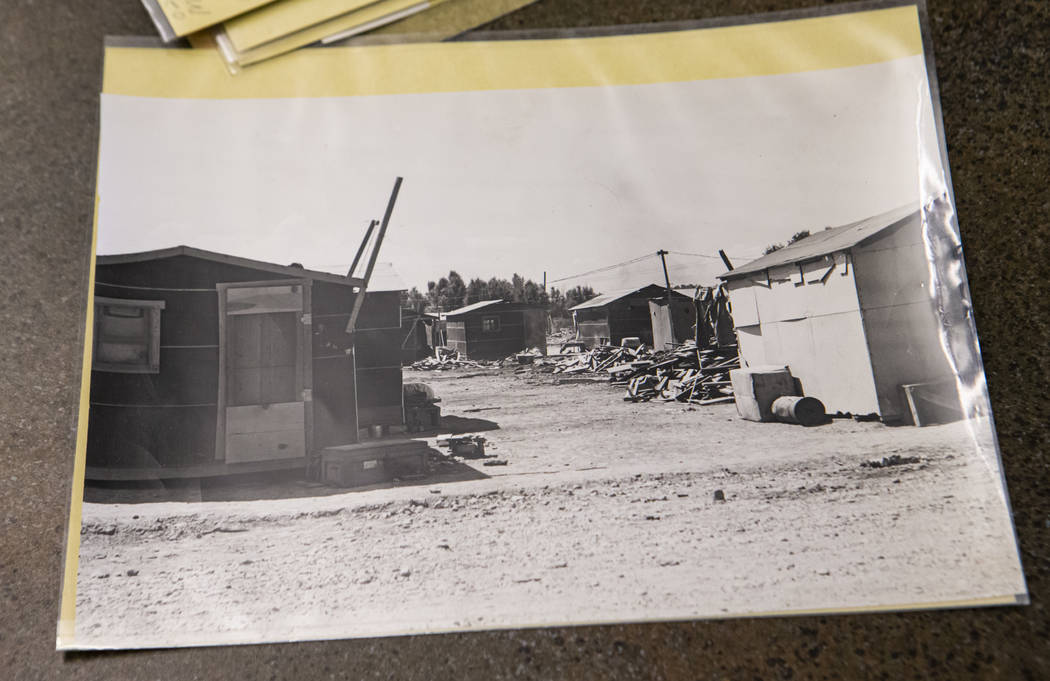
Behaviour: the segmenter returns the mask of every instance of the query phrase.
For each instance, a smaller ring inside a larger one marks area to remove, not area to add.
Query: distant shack
[[[510,302],[498,299],[479,302],[445,313],[447,346],[469,359],[499,359],[530,348],[538,348],[546,355],[547,312],[544,306],[536,304]]]
[[[727,283],[742,361],[748,365],[786,365],[801,382],[804,393],[822,400],[830,412],[879,415],[884,422],[922,424],[955,420],[963,416],[953,372],[940,341],[942,330],[934,306],[928,259],[923,241],[921,215],[915,206],[908,206],[846,225],[823,230],[719,276]]]
[[[695,307],[693,298],[672,290],[670,314],[667,309],[667,289],[654,283],[640,288],[617,290],[601,294],[570,309],[576,326],[578,339],[590,347],[607,344],[618,345],[624,337],[638,337],[648,346],[663,350],[672,340],[672,335],[679,343],[692,335],[695,322]]]
[[[401,361],[403,365],[409,365],[432,354],[436,346],[444,345],[443,324],[439,319],[440,315],[401,308]]]

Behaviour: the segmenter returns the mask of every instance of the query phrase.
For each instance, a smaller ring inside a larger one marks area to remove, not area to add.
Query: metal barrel
[[[772,405],[772,411],[777,420],[784,422],[811,426],[820,425],[826,421],[825,407],[821,401],[815,398],[806,396],[783,396],[776,399]]]

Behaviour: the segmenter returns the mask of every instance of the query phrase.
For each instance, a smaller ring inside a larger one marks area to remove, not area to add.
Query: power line
[[[623,262],[603,267],[577,274],[556,279],[548,280],[548,284],[552,284],[598,273],[607,271],[635,263],[655,256],[654,252]]]
[[[699,257],[720,260],[720,256],[716,254],[689,253],[685,252],[669,251],[670,254],[684,256]],[[747,260],[754,259],[758,256],[745,256],[733,255],[733,257],[742,260]]]

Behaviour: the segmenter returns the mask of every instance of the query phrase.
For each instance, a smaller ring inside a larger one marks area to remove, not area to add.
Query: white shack
[[[822,400],[830,413],[877,414],[884,422],[925,424],[955,420],[962,416],[954,375],[941,343],[941,331],[931,296],[930,268],[922,236],[921,214],[916,206],[907,206],[857,222],[823,230],[719,276],[727,283],[742,362],[747,366],[786,365],[801,382],[804,393]]]

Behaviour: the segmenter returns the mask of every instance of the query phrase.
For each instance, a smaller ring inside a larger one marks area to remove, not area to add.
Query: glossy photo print
[[[486,35],[466,41],[306,49],[230,76],[212,52],[110,43],[105,56],[95,237],[85,331],[85,362],[58,648],[87,649],[193,646],[602,623],[1019,604],[1027,601],[970,304],[921,5],[890,3],[711,24],[645,26],[550,35]]]

